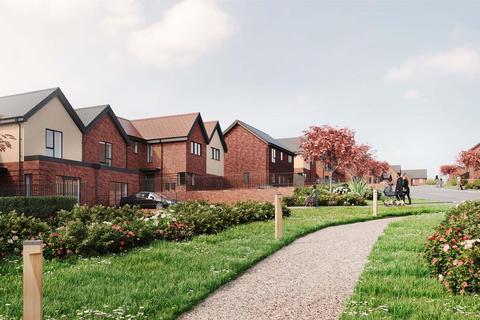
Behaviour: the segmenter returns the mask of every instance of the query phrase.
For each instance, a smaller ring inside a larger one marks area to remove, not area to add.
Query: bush
[[[16,211],[17,213],[35,217],[47,220],[54,217],[59,210],[72,210],[77,201],[74,197],[56,196],[40,196],[38,197],[0,197],[0,212],[7,212]]]
[[[474,180],[474,181],[466,183],[465,186],[466,189],[472,189],[479,190],[480,188],[480,180]]]
[[[425,256],[427,260],[431,271],[444,286],[450,291],[458,293],[480,293],[480,201],[470,201],[461,204],[448,212],[445,219],[431,236],[429,236],[425,246]]]
[[[322,191],[323,192],[319,192],[318,203],[319,206],[362,206],[367,204],[364,197],[356,193],[351,193],[353,192],[343,194],[339,193],[330,193]],[[300,192],[295,193],[294,190],[294,195],[290,196],[283,197],[282,199],[285,206],[293,207],[298,206],[304,206],[306,201],[306,196],[300,195],[299,196]]]
[[[36,239],[42,238],[43,234],[48,232],[49,228],[46,223],[37,218],[20,215],[13,211],[8,213],[0,214],[0,257],[12,254],[21,254],[23,244],[23,240]]]
[[[374,188],[370,187],[367,187],[364,191],[362,195],[363,198],[367,200],[373,200],[373,192]],[[378,191],[377,194],[377,199],[380,200],[382,198],[383,192],[384,191]]]
[[[433,179],[427,179],[426,184],[427,185],[435,185],[438,183]]]

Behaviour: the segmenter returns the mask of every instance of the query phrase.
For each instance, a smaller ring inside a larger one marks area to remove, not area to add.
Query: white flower
[[[162,213],[161,216],[161,218],[166,218],[167,214],[166,216],[166,213]]]
[[[13,240],[12,239],[8,239],[7,241],[9,244],[13,244]]]
[[[14,235],[12,238],[13,241],[16,241],[20,238],[18,236]]]
[[[464,247],[464,249],[472,249],[473,247],[476,243],[480,243],[480,239],[474,239],[470,240],[466,240],[461,243]]]

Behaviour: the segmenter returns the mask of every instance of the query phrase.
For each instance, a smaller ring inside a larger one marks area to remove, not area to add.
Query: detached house
[[[225,154],[225,178],[232,187],[242,187],[272,185],[293,185],[294,160],[295,154],[279,141],[262,131],[237,119],[224,132],[224,138],[229,151]]]
[[[207,146],[209,139],[200,113],[185,114],[134,120],[130,120],[119,118],[121,124],[129,137],[133,142],[128,149],[127,167],[132,168],[138,168],[140,172],[141,189],[158,192],[179,190],[187,190],[195,188],[197,184],[197,177],[207,175]]]
[[[228,150],[226,145],[221,127],[218,121],[209,121],[204,123],[209,138],[207,148],[207,157],[206,172],[208,175],[219,176],[224,177],[224,168],[225,154]]]
[[[116,204],[120,196],[138,190],[138,175],[136,170],[129,170],[126,165],[126,147],[129,143],[128,137],[119,125],[110,107],[94,108],[80,110],[78,115],[59,88],[48,89],[3,97],[0,97],[0,132],[15,137],[11,140],[12,148],[0,153],[0,195],[68,195],[76,197],[79,202],[91,204],[97,203]]]

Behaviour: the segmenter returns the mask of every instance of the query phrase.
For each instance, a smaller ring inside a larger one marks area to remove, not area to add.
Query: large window
[[[63,158],[63,133],[59,131],[48,129],[46,129],[46,136],[45,143],[46,155],[51,157],[58,158]]]
[[[202,145],[196,142],[191,142],[191,154],[197,155],[200,156],[201,154]]]
[[[152,163],[153,161],[153,145],[149,144],[148,146],[147,144],[147,161],[148,163]]]
[[[214,160],[220,161],[220,149],[214,148],[212,146],[211,151],[212,151],[211,158]]]
[[[272,148],[271,149],[271,162],[274,163],[276,162],[276,149]]]
[[[80,178],[76,177],[61,176],[57,176],[56,179],[56,191],[57,195],[75,197],[79,203],[80,199]]]
[[[191,186],[195,186],[196,182],[196,178],[195,174],[183,172],[177,174],[177,184],[181,186],[183,185],[187,185],[187,184]]]
[[[113,206],[119,204],[122,197],[124,197],[128,196],[128,185],[127,183],[119,182],[111,182],[110,185],[109,200],[109,204]]]
[[[101,141],[100,144],[100,164],[107,166],[112,166],[112,144],[110,143]]]

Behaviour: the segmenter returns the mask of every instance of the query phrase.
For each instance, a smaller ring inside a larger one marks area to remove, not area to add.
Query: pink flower
[[[450,248],[450,245],[448,244],[446,244],[444,245],[442,250],[444,251],[442,252],[448,252]]]

